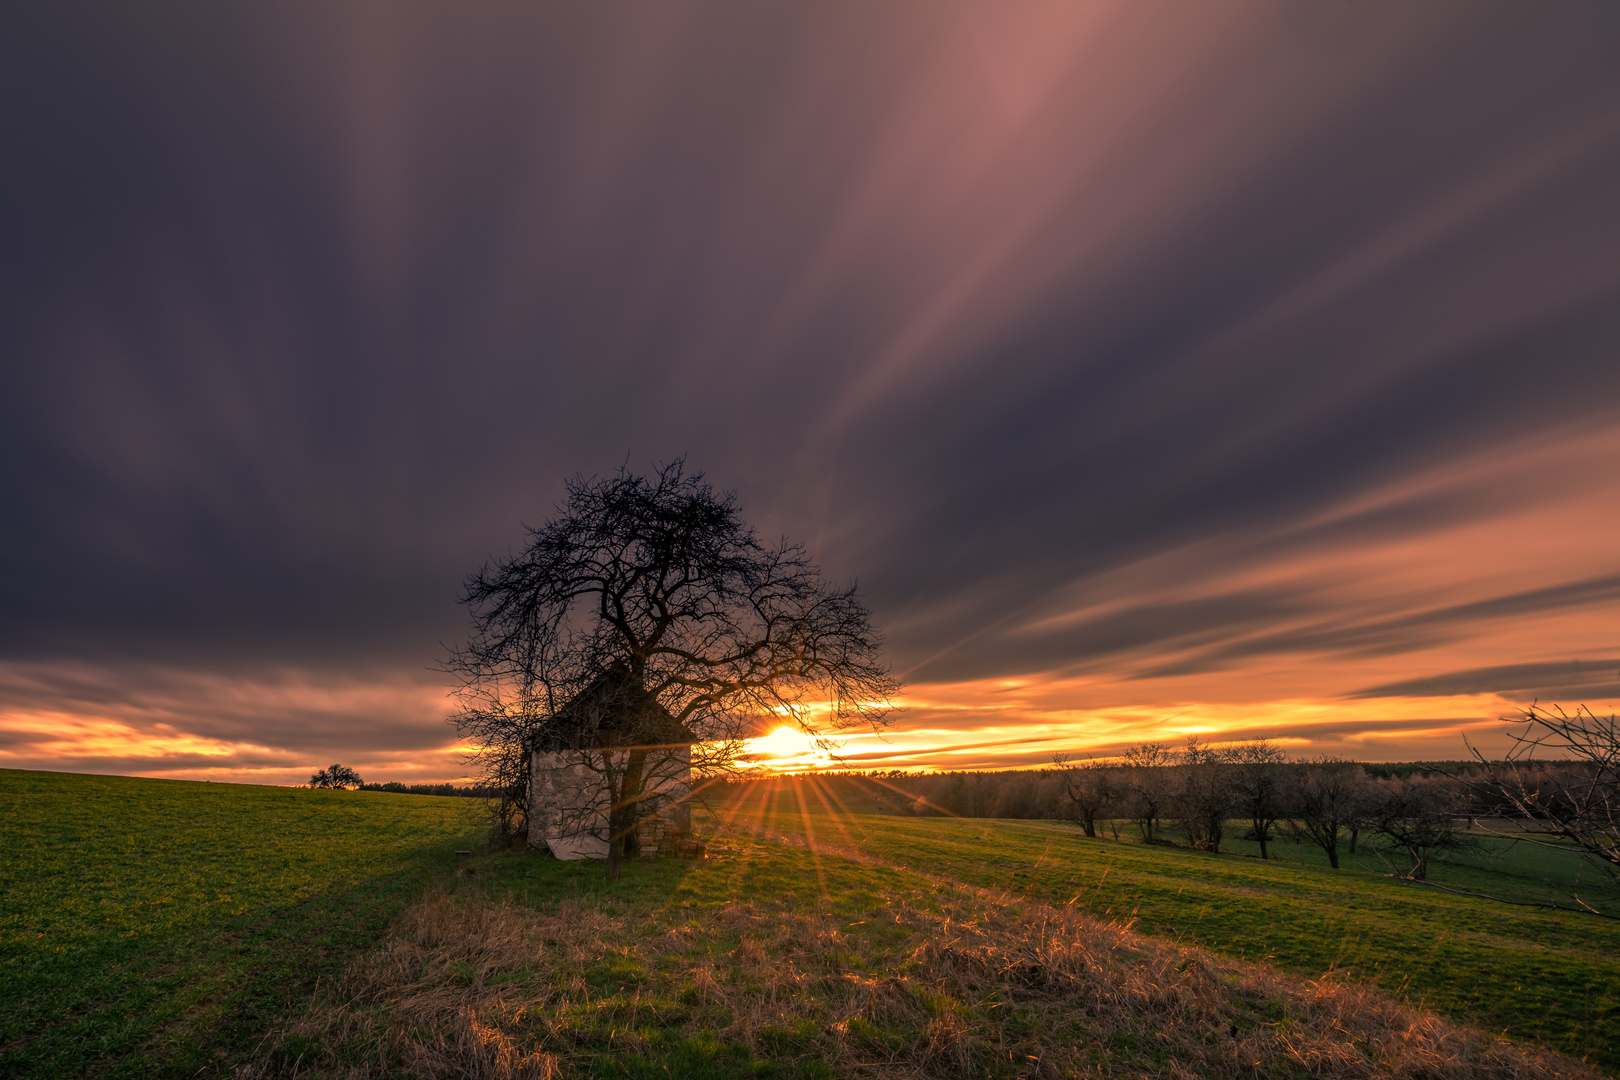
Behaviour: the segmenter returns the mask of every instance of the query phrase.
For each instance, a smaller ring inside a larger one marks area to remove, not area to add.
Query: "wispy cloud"
[[[1620,16],[1601,6],[1563,14],[1439,3],[1395,12],[1237,4],[1164,13],[1138,4],[891,4],[880,7],[434,8],[123,10],[90,27],[60,12],[0,15],[0,120],[19,165],[0,179],[0,450],[15,467],[0,473],[0,754],[25,767],[227,771],[280,780],[328,757],[411,775],[454,774],[435,663],[464,630],[460,580],[547,515],[564,477],[690,454],[764,531],[806,540],[834,578],[860,578],[917,700],[894,743],[853,743],[864,761],[1036,763],[1047,752],[1174,734],[1169,715],[1218,733],[1267,732],[1310,751],[1425,756],[1535,692],[1615,696],[1610,681],[1559,675],[1555,665],[1619,655],[1620,528],[1620,215],[1620,81],[1609,50]]]

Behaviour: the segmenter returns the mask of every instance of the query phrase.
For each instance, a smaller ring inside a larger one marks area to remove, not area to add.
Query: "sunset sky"
[[[390,3],[11,6],[0,17],[0,559],[0,767],[292,783],[337,760],[378,781],[462,777],[439,661],[467,633],[461,581],[549,516],[567,477],[646,469],[680,456],[738,499],[761,533],[803,541],[834,580],[858,579],[906,687],[893,732],[846,742],[852,767],[977,768],[1041,765],[1058,749],[1107,754],[1145,739],[1273,737],[1293,754],[1406,760],[1502,749],[1502,717],[1530,700],[1620,708],[1620,5],[1571,4],[945,3]]]

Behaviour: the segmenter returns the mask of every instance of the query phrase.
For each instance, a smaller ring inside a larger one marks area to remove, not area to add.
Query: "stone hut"
[[[593,681],[526,742],[530,771],[528,818],[529,847],[562,859],[607,858],[609,846],[611,807],[617,802],[634,807],[635,827],[624,836],[626,857],[690,854],[690,820],[691,746],[697,739],[623,668],[613,668]]]

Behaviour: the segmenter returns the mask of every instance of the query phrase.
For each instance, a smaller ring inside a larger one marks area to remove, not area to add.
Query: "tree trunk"
[[[639,818],[642,777],[647,752],[643,748],[627,752],[622,772],[618,774],[617,783],[609,783],[609,792],[612,799],[609,814],[609,846],[606,873],[607,880],[619,880],[623,861],[633,846],[633,832]],[[610,768],[608,775],[613,776]]]
[[[1252,821],[1260,849],[1260,856],[1262,860],[1268,859],[1267,848],[1267,839],[1268,827],[1266,823],[1260,820]]]

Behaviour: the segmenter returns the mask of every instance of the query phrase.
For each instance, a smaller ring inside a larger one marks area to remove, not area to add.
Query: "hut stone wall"
[[[600,762],[604,753],[612,753],[614,763],[621,765],[630,750],[538,752],[531,754],[529,800],[529,848],[547,851],[561,859],[606,858],[608,853],[609,792],[599,766],[593,768],[587,761]],[[680,843],[690,831],[690,747],[683,745],[651,749],[649,774],[644,789],[655,807],[637,823],[635,839],[629,844],[640,857],[678,853]]]

